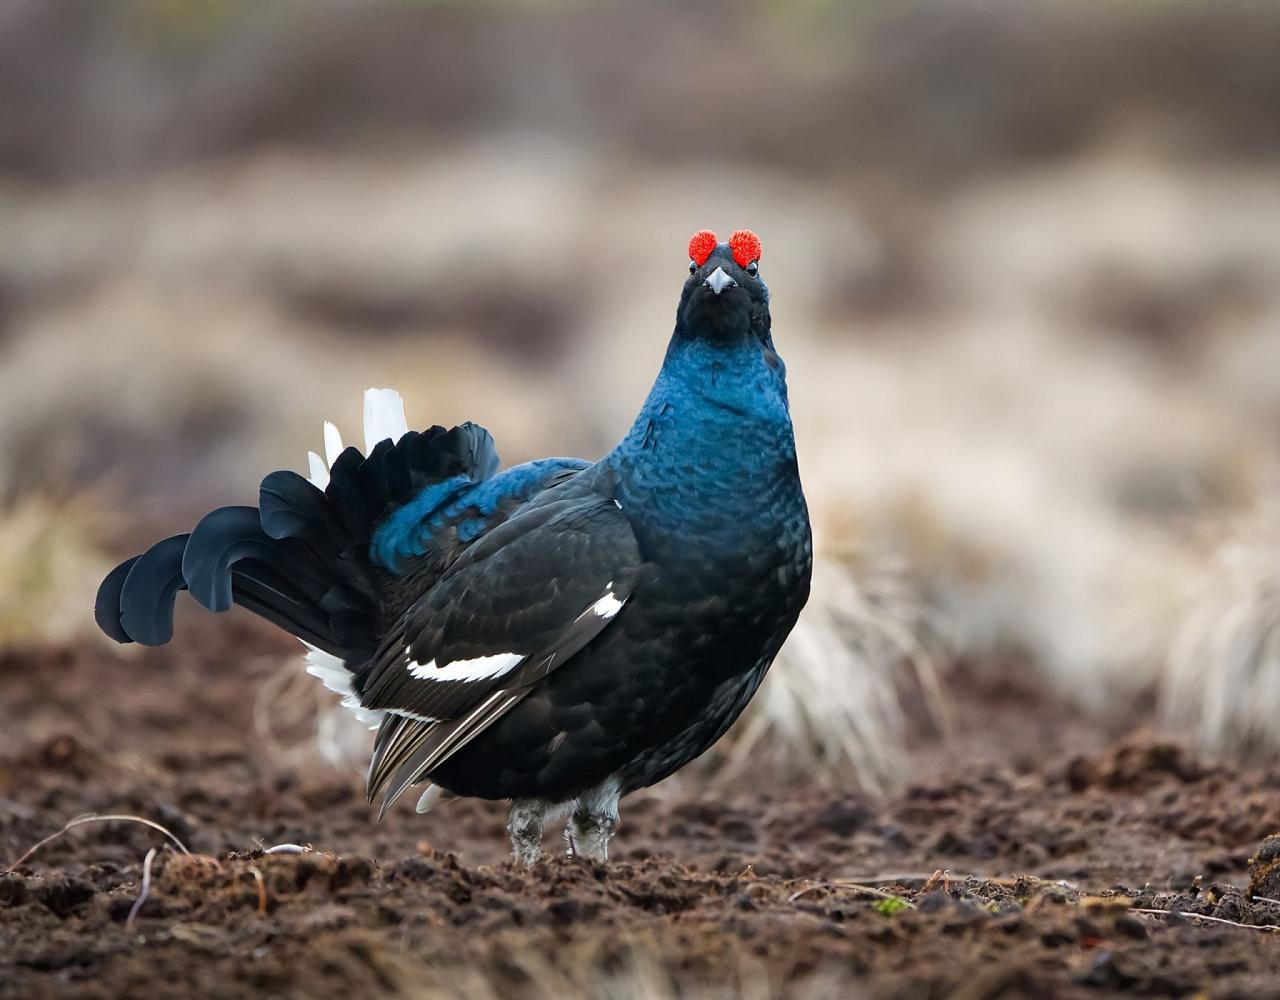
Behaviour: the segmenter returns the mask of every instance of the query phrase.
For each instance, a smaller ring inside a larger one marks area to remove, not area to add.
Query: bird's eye
[[[696,274],[697,266],[696,262],[692,259],[690,259],[689,266],[689,270],[690,274]]]
[[[752,261],[747,265],[746,270],[747,274],[753,278],[758,276],[758,264],[756,261]]]

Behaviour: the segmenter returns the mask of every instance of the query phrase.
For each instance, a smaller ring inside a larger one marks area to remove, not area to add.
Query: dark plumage
[[[109,573],[99,592],[95,616],[105,632],[118,641],[160,644],[170,640],[175,593],[182,588],[213,612],[240,604],[309,643],[311,670],[379,731],[369,775],[370,798],[382,793],[384,809],[411,785],[431,782],[420,808],[444,793],[514,800],[511,828],[516,855],[526,862],[537,858],[544,816],[571,802],[570,851],[602,859],[617,818],[618,797],[661,780],[702,753],[724,733],[749,701],[809,596],[811,531],[798,473],[782,363],[771,339],[768,289],[757,273],[758,239],[741,232],[725,245],[703,232],[690,241],[691,262],[663,366],[638,418],[619,445],[598,462],[551,458],[500,471],[491,436],[477,425],[391,433],[365,456],[353,447],[340,451],[327,474],[313,455],[312,481],[290,471],[272,472],[262,483],[258,507],[224,507],[205,516],[190,534],[167,539]],[[365,421],[388,428],[387,393],[370,393]]]

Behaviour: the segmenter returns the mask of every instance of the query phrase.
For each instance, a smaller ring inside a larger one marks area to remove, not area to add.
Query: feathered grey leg
[[[516,800],[512,806],[508,827],[512,839],[513,855],[518,862],[527,865],[532,865],[540,858],[543,827],[548,815],[555,811],[555,806],[541,799]]]
[[[575,804],[565,831],[568,856],[607,861],[609,842],[619,823],[618,805],[620,797],[617,781],[610,779],[580,796]]]

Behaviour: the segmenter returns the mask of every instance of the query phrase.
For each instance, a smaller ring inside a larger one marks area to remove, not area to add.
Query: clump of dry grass
[[[1167,724],[1190,735],[1201,745],[1216,751],[1272,758],[1280,751],[1280,732],[1275,721],[1280,717],[1280,508],[1273,505],[1233,528],[1208,556],[1199,577],[1189,588],[1180,627],[1174,632],[1160,684],[1160,706]]]
[[[877,793],[892,788],[901,774],[904,751],[905,722],[899,690],[906,681],[920,685],[937,724],[945,728],[948,716],[936,658],[926,643],[937,630],[900,567],[870,559],[856,570],[828,558],[816,559],[811,598],[764,683],[741,720],[715,749],[712,760],[719,783],[739,782],[748,771],[762,770],[780,778],[799,777],[852,784]]]
[[[304,766],[317,754],[334,768],[362,774],[367,766],[373,743],[372,732],[340,704],[336,697],[306,672],[303,654],[300,650],[297,656],[264,660],[263,677],[256,690],[253,707],[254,729],[268,751],[280,759]]]
[[[0,503],[0,648],[18,643],[39,642],[61,643],[82,632],[91,618],[94,594],[100,578],[111,566],[96,544],[95,531],[98,521],[89,498],[62,501],[29,494],[6,504]]]

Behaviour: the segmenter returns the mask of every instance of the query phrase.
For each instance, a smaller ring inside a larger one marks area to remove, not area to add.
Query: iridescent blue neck
[[[753,336],[731,346],[677,335],[671,342],[662,369],[632,428],[603,463],[618,473],[619,500],[625,508],[630,498],[652,515],[664,521],[697,524],[701,507],[749,521],[760,493],[782,477],[796,478],[795,447],[787,397],[784,366],[770,345]]]

